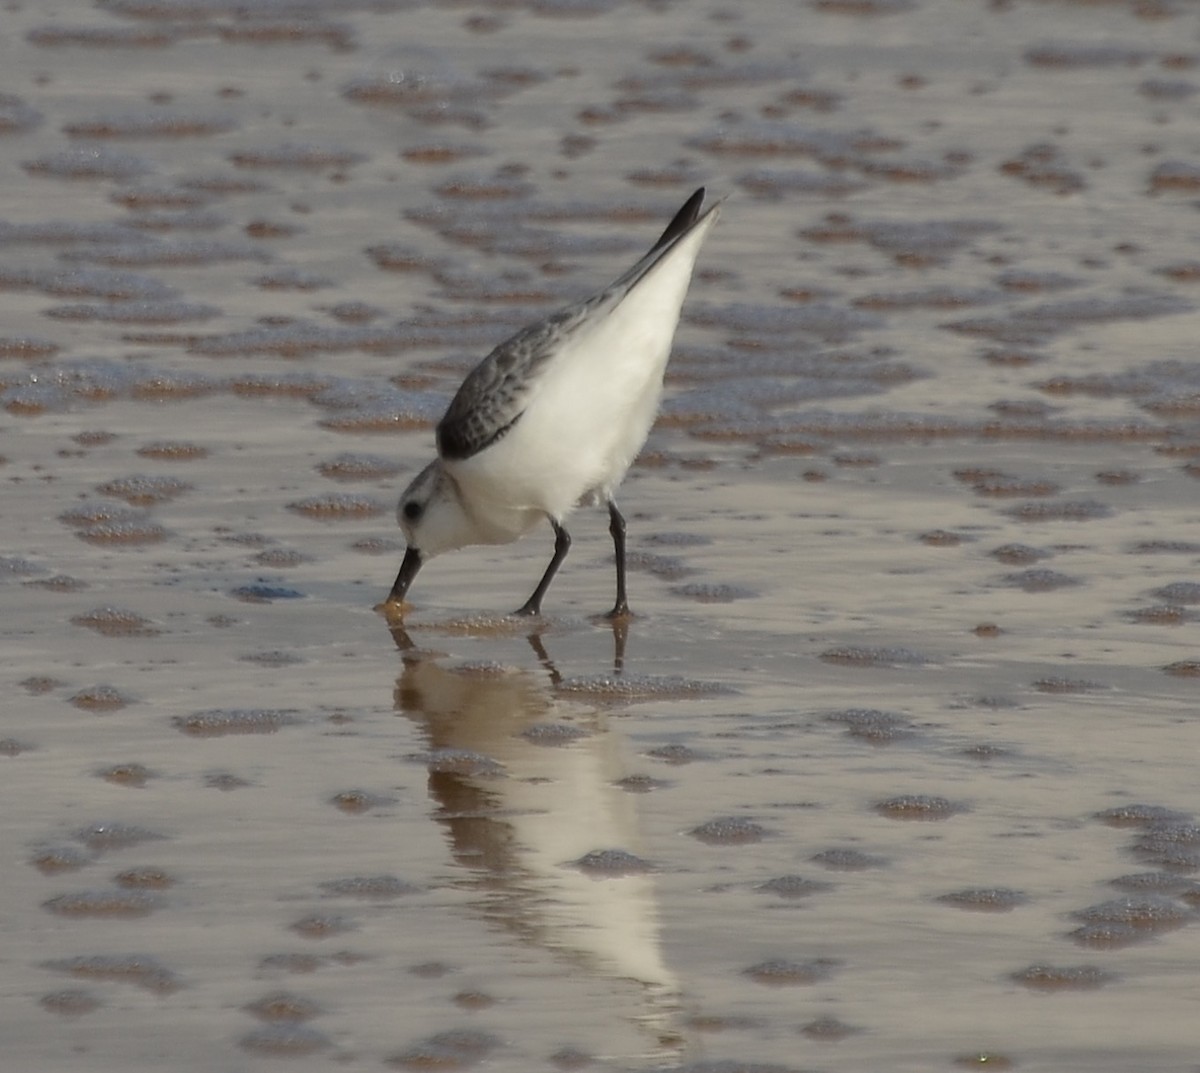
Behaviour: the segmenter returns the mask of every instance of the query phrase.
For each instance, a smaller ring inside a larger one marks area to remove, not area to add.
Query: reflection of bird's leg
[[[611,618],[610,623],[612,628],[614,644],[613,671],[615,676],[623,675],[626,646],[629,630],[630,617],[625,615]]]
[[[560,685],[563,677],[549,655],[542,641],[541,633],[533,632],[526,636],[539,662],[548,673],[552,686],[556,687]]]
[[[555,543],[554,554],[539,583],[525,604],[514,613],[520,615],[539,615],[542,600],[563,560],[571,547],[571,539],[567,531],[553,518],[549,518],[555,534]]]

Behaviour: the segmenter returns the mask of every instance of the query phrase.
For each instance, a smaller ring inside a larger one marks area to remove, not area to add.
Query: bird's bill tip
[[[423,564],[423,558],[419,550],[411,546],[407,549],[395,581],[386,600],[379,606],[382,610],[393,613],[401,611],[405,606],[404,598],[412,582]]]
[[[388,599],[375,605],[373,610],[381,615],[391,624],[402,624],[406,612],[413,606],[403,600],[395,601]]]

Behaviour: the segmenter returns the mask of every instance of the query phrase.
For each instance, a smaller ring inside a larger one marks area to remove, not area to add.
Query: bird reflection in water
[[[624,988],[636,981],[634,1018],[658,1058],[677,1056],[681,1046],[679,988],[663,957],[655,881],[639,844],[637,796],[616,785],[625,773],[619,736],[610,729],[605,713],[555,694],[563,679],[537,631],[527,637],[548,680],[527,670],[482,666],[448,666],[440,655],[418,646],[400,623],[389,626],[404,665],[394,690],[394,709],[417,724],[427,742],[428,789],[455,861],[465,872],[465,886],[481,894],[473,907],[490,926],[501,928],[520,943],[547,949],[596,977],[607,977]],[[614,623],[614,666],[619,674],[623,661],[628,623]],[[617,868],[589,867],[599,853]]]

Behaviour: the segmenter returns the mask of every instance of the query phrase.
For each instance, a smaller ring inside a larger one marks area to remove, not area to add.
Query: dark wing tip
[[[450,425],[443,419],[436,428],[435,437],[438,454],[441,458],[449,460],[457,460],[470,456],[469,442],[456,426]]]
[[[455,414],[452,408],[437,426],[435,434],[439,457],[447,461],[462,461],[478,453],[504,437],[522,416],[523,410],[502,425],[490,425],[475,413]]]
[[[650,254],[669,244],[692,227],[698,219],[705,194],[705,188],[700,186],[689,198],[672,219],[662,234],[651,248]]]

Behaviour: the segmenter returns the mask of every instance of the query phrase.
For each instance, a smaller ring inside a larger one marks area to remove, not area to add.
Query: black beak
[[[410,546],[407,550],[389,596],[385,602],[385,606],[399,605],[403,600],[413,580],[419,571],[423,563],[423,559],[419,550]]]

